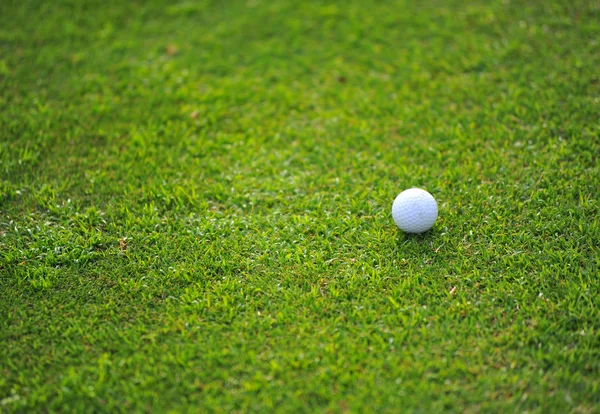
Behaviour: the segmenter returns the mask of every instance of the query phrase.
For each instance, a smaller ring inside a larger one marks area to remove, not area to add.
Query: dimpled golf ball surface
[[[423,189],[416,188],[412,188],[402,192],[395,198],[392,208],[392,216],[397,226],[403,231],[407,233],[422,233],[427,231],[433,227],[438,215],[438,208],[437,203],[432,195]]]

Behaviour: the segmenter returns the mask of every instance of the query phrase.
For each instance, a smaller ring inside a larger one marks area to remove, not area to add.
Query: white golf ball
[[[436,221],[438,214],[438,208],[437,203],[433,196],[428,192],[422,189],[416,188],[412,188],[402,192],[395,198],[392,208],[392,216],[397,226],[403,231],[407,233],[422,233],[431,229]]]

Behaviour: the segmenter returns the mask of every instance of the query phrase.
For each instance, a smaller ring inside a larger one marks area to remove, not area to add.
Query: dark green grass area
[[[39,411],[358,412],[597,412],[600,401],[600,221],[598,217],[600,186],[600,1],[337,1],[5,1],[0,2],[0,412]],[[409,237],[396,230],[389,211],[396,193],[413,186],[425,188],[437,198],[441,214],[432,232]]]

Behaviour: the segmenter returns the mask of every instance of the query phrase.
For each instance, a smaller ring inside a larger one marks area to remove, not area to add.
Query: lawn
[[[600,412],[600,3],[596,0],[439,0],[363,1],[203,0],[193,1],[5,0],[0,4],[0,412],[459,412]],[[432,231],[414,237],[397,230],[391,216],[392,200],[403,188],[425,187],[438,201],[440,215]]]

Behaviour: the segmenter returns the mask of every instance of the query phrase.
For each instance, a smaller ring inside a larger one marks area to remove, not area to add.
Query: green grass
[[[599,217],[600,171],[600,3],[596,1],[298,1],[7,1],[0,8],[0,411],[46,411],[355,412],[598,412],[600,389],[600,223]],[[441,214],[432,232],[408,237],[395,229],[390,212],[394,195],[411,186],[424,187],[437,198]]]

